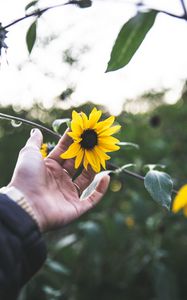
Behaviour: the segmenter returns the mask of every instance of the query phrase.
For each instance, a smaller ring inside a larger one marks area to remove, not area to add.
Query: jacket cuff
[[[0,220],[13,234],[19,238],[22,244],[23,249],[25,256],[24,260],[25,260],[25,269],[24,276],[25,282],[40,269],[46,258],[47,252],[45,243],[38,226],[28,213],[12,200],[8,196],[4,194],[0,194]]]

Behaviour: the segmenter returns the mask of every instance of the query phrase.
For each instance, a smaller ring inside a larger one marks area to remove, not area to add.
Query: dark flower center
[[[94,148],[95,145],[97,145],[97,136],[96,132],[92,129],[88,129],[84,131],[81,136],[82,140],[80,143],[82,148],[86,149],[90,149]]]

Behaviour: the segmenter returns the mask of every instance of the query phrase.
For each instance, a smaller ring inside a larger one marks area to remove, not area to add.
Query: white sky
[[[25,107],[35,101],[43,101],[46,106],[52,105],[55,98],[71,84],[76,85],[76,91],[68,103],[75,105],[88,101],[104,104],[114,114],[119,113],[123,103],[126,99],[135,97],[151,89],[171,88],[171,92],[166,96],[169,102],[175,101],[187,76],[187,60],[186,56],[187,50],[187,22],[161,14],[158,16],[155,24],[130,63],[124,68],[115,72],[105,73],[113,43],[121,27],[136,12],[131,0],[94,0],[92,8],[82,9],[72,6],[67,6],[49,11],[39,19],[38,30],[39,39],[30,57],[27,52],[25,40],[26,31],[33,20],[29,19],[10,27],[7,40],[8,50],[7,57],[3,56],[0,71],[0,104],[19,104]],[[21,0],[0,0],[0,20],[4,26],[17,18],[24,15],[24,6],[31,1]],[[182,13],[179,0],[147,0],[146,2],[161,8],[178,14]],[[77,67],[71,68],[62,62],[62,52],[72,46],[72,53],[80,55],[80,62]],[[40,0],[40,8],[63,2],[51,0]],[[41,41],[52,35],[58,36],[45,47],[41,45]],[[88,45],[90,50],[83,54],[80,54],[83,47]],[[62,102],[63,107],[67,105]]]

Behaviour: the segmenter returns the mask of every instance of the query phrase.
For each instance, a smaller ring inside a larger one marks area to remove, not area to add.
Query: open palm
[[[109,176],[105,174],[92,194],[85,199],[80,199],[81,194],[90,184],[96,175],[91,168],[85,169],[82,172],[73,182],[72,177],[76,172],[73,159],[66,160],[60,159],[60,154],[66,151],[72,141],[70,137],[65,133],[57,145],[47,158],[43,160],[40,150],[43,138],[41,132],[37,129],[35,129],[28,140],[25,146],[20,152],[19,156],[12,179],[9,185],[18,188],[29,202],[33,209],[39,224],[42,231],[44,231],[56,228],[68,223],[75,219],[98,203],[106,191],[109,183]]]

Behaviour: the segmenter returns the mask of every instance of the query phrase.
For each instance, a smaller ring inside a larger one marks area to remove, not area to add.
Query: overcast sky
[[[7,104],[14,104],[18,103],[23,106],[29,105],[34,101],[41,101],[50,106],[56,97],[69,86],[76,86],[76,91],[69,102],[72,106],[87,101],[105,104],[112,113],[119,113],[123,103],[126,99],[136,97],[151,89],[171,88],[171,92],[167,96],[168,101],[175,101],[180,91],[182,84],[186,78],[187,62],[186,56],[187,50],[187,22],[161,14],[157,17],[156,22],[138,51],[130,63],[124,68],[115,72],[105,73],[113,43],[121,27],[136,11],[131,1],[115,0],[93,0],[93,6],[87,9],[82,9],[72,6],[67,6],[49,11],[39,19],[38,28],[38,41],[30,57],[26,48],[25,39],[26,32],[33,19],[28,19],[10,28],[8,33],[7,44],[9,48],[6,57],[4,54],[1,60],[0,79],[0,103]],[[0,0],[0,21],[5,25],[24,14],[24,6],[31,1],[19,0]],[[180,0],[147,0],[146,2],[166,10],[181,14]],[[72,48],[72,54],[79,57],[80,61],[75,67],[71,68],[62,62],[63,51]],[[63,2],[51,0],[40,0],[40,7]],[[45,41],[53,35],[53,40],[46,46]]]

